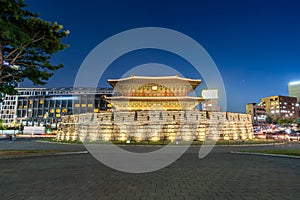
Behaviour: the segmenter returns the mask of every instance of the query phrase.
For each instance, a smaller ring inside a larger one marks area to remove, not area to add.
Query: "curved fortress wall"
[[[218,112],[196,111],[192,111],[116,111],[112,112],[108,111],[97,113],[91,113],[75,115],[64,116],[58,130],[57,139],[62,140],[100,141],[117,140],[146,140],[155,141],[164,139],[173,141],[178,140],[188,141],[193,140],[203,141],[209,139],[239,140],[253,139],[253,128],[250,114],[245,114],[225,112]]]

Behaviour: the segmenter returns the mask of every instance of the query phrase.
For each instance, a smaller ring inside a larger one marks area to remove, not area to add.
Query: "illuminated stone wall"
[[[58,130],[57,140],[85,140],[89,141],[104,140],[126,140],[131,139],[138,140],[149,140],[154,141],[164,139],[173,141],[178,140],[182,140],[186,141],[195,139],[203,141],[208,138],[217,140],[222,139],[227,140],[252,139],[253,135],[253,128],[250,114],[246,114],[223,112],[189,111],[120,111],[110,112],[106,112],[64,116]]]

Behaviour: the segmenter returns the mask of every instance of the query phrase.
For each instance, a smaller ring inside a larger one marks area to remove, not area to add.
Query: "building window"
[[[60,107],[60,103],[61,105],[60,100],[56,100],[55,106],[58,107]]]
[[[45,108],[49,106],[49,100],[45,100],[44,102],[44,106]]]
[[[60,106],[65,107],[66,107],[67,101],[66,100],[62,100],[61,104],[62,102],[62,105]]]
[[[54,107],[54,100],[50,100],[50,107]]]

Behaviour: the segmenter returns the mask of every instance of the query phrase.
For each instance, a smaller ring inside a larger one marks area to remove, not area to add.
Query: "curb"
[[[214,145],[217,146],[230,146],[239,147],[246,146],[244,147],[251,146],[271,146],[280,145],[287,144],[287,142],[284,142],[280,143],[272,143],[258,144],[243,144],[229,145]]]
[[[300,156],[287,155],[281,154],[273,154],[263,153],[247,152],[239,152],[231,151],[228,153],[232,154],[245,155],[252,155],[265,156],[274,157],[289,158],[300,159]]]
[[[54,153],[42,154],[26,155],[9,156],[0,156],[0,160],[16,159],[19,158],[32,158],[39,157],[54,156],[71,155],[75,155],[86,154],[90,153],[87,151],[80,151],[76,152],[62,152]]]
[[[78,143],[69,143],[57,142],[45,141],[37,140],[33,140],[34,142],[43,143],[57,144],[68,145],[83,145],[83,143],[79,144],[81,143],[76,144]]]
[[[215,144],[212,146],[217,147],[241,147],[258,146],[269,146],[282,145],[287,143],[285,142],[283,143],[275,143],[257,144],[243,144],[225,145],[219,145]],[[142,145],[136,144],[138,145],[132,144],[99,144],[95,143],[95,144],[100,145],[110,145],[130,147],[130,146],[135,147],[162,147],[167,146],[167,144],[163,145],[162,144],[154,145]],[[210,144],[199,145],[195,145],[177,144],[171,144],[168,146],[177,147],[186,146],[193,147],[210,146],[212,145]]]
[[[256,144],[238,144],[226,145],[222,144],[222,145],[215,144],[214,146],[219,147],[226,147],[230,146],[234,147],[238,147],[259,146],[271,146],[287,144],[287,142],[284,142],[280,143],[274,143]],[[154,145],[148,144],[150,145],[144,144],[111,144],[107,143],[109,144],[100,144],[103,145],[107,145],[124,146],[137,146],[148,147],[160,147],[167,146],[167,144],[160,144]],[[33,142],[44,143],[56,144],[69,145],[86,145],[83,143],[79,144],[73,143],[53,142],[49,141],[37,141],[39,140]],[[196,147],[200,147],[204,145],[197,145],[199,144],[194,145],[180,144],[172,144],[169,146],[185,146]],[[96,142],[95,144],[97,144]],[[208,143],[207,145],[209,145]]]

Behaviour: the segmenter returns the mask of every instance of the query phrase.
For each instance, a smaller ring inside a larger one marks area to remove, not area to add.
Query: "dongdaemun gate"
[[[252,139],[253,135],[253,129],[250,115],[246,114],[226,112],[216,112],[202,111],[198,109],[198,105],[203,101],[203,98],[191,95],[201,82],[201,80],[184,78],[177,76],[163,76],[159,77],[147,76],[133,76],[119,79],[109,79],[108,82],[115,90],[115,95],[106,99],[112,109],[93,113],[86,113],[74,115],[64,116],[58,130],[57,139],[62,140],[80,140],[84,141],[111,140],[133,140],[138,141],[142,140],[153,141],[161,140],[178,141],[184,140],[185,141],[198,140],[203,141],[209,139],[239,140]]]
[[[184,78],[177,76],[152,77],[140,76],[131,76],[131,77],[119,79],[109,79],[108,82],[120,95],[116,96],[110,98],[113,108],[118,111],[123,110],[131,111],[148,110],[174,110],[178,111],[183,110],[191,110],[195,108],[203,99],[199,97],[194,97],[188,96],[188,93],[193,92],[197,86],[201,83],[201,80],[196,80]]]

